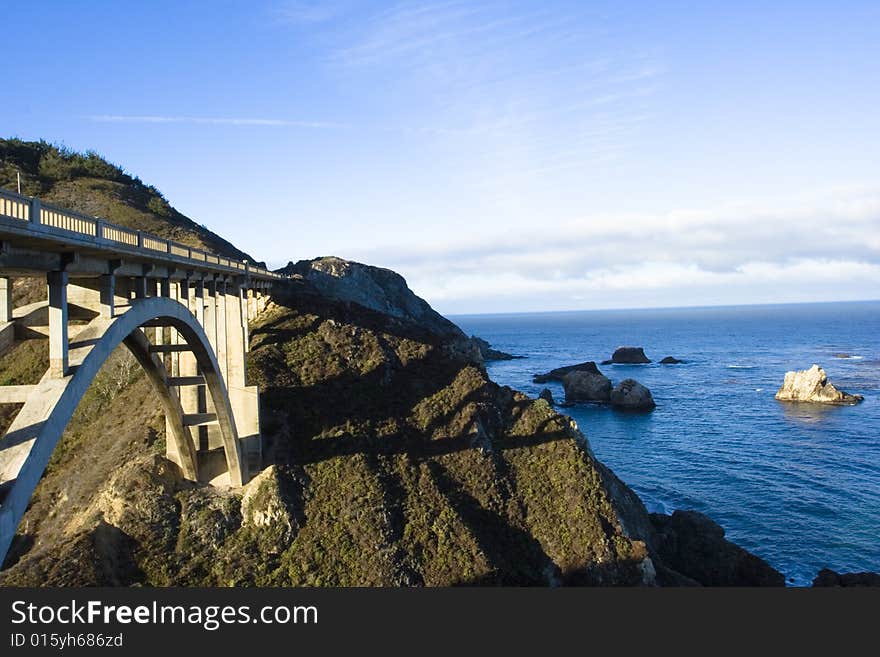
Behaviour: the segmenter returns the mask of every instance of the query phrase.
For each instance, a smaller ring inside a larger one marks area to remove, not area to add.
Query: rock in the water
[[[647,358],[642,347],[625,347],[618,347],[613,354],[610,360],[605,361],[601,364],[645,364],[653,362]]]
[[[633,379],[625,379],[618,384],[610,393],[610,401],[612,405],[623,410],[637,410],[641,411],[654,409],[656,405],[649,389]]]
[[[534,383],[545,383],[549,381],[562,381],[564,376],[575,371],[582,371],[594,374],[601,374],[597,367],[596,363],[592,361],[554,369],[544,374],[538,374],[533,376]]]
[[[584,370],[578,370],[570,372],[563,377],[563,383],[565,391],[566,403],[583,402],[609,402],[612,388],[612,382],[597,369],[595,373]]]
[[[544,400],[548,402],[551,406],[555,405],[555,401],[551,390],[547,388],[544,388],[539,395],[539,398]]]
[[[853,404],[863,401],[863,397],[838,390],[828,381],[825,370],[815,364],[808,370],[787,372],[781,387],[775,396],[776,400],[833,404]]]
[[[670,516],[659,514],[651,514],[650,518],[657,532],[654,542],[658,554],[666,565],[705,586],[784,586],[784,576],[762,559],[726,540],[723,528],[706,516],[698,512],[677,510]]]
[[[826,568],[819,571],[818,576],[813,580],[812,587],[880,587],[880,574],[870,572],[848,573],[841,574]]]
[[[660,361],[660,364],[680,364],[685,362],[681,360],[671,356],[667,356]]]
[[[522,356],[515,356],[505,352],[497,350],[492,348],[489,342],[476,336],[471,336],[471,340],[477,347],[484,361],[510,360],[522,358]]]

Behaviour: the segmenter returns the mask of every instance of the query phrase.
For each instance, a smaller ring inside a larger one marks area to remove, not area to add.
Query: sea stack
[[[610,380],[599,371],[593,372],[581,370],[575,370],[565,375],[562,380],[564,386],[566,403],[585,402],[609,402],[613,385]]]
[[[774,397],[778,400],[783,401],[817,403],[843,405],[851,405],[863,401],[863,396],[852,394],[839,390],[827,380],[827,376],[824,369],[815,364],[810,369],[801,371],[790,371],[785,374],[784,382]]]
[[[594,361],[588,361],[583,363],[557,368],[543,374],[535,374],[533,377],[533,382],[538,383],[545,383],[551,381],[557,381],[562,382],[565,376],[571,372],[580,371],[601,375]]]
[[[610,360],[603,361],[603,364],[647,364],[653,362],[645,355],[643,347],[637,347],[624,346],[616,348]]]
[[[612,406],[621,410],[644,411],[648,411],[653,410],[656,406],[651,393],[647,387],[632,379],[625,379],[618,384],[610,393],[610,401]]]

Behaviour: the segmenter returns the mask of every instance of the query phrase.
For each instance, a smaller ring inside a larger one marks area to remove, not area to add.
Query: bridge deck
[[[251,263],[218,255],[148,233],[113,224],[97,217],[91,217],[44,203],[37,199],[0,188],[0,241],[4,242],[0,255],[0,267],[6,272],[52,271],[60,268],[85,275],[106,273],[99,262],[114,259],[131,263],[162,265],[167,271],[176,269],[246,277],[253,280],[272,281],[283,277]]]

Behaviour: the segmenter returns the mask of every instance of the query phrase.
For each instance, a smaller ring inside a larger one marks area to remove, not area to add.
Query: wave
[[[734,364],[730,364],[725,367],[728,369],[745,369],[747,370],[756,369],[757,366],[753,365],[744,365]]]

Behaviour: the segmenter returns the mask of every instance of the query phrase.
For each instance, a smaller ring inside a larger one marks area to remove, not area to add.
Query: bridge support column
[[[220,286],[215,278],[212,277],[205,281],[204,290],[204,319],[202,324],[209,342],[217,359],[221,376],[225,379],[225,360],[220,360],[220,349],[219,342],[220,330],[219,326],[223,319],[220,314]],[[199,426],[200,450],[214,450],[223,446],[223,433],[218,425]],[[208,395],[206,386],[200,386],[199,413],[216,414],[216,409],[212,398]]]
[[[4,351],[14,343],[16,327],[13,323],[12,279],[5,277],[0,277],[0,352]]]
[[[184,413],[190,414],[198,412],[198,386],[185,386],[180,388],[180,400]],[[194,356],[191,352],[184,351],[179,353],[179,376],[194,376],[198,374],[196,360]],[[180,282],[181,303],[189,308],[193,312],[196,301],[190,287],[190,281],[186,279]]]
[[[208,280],[204,287],[203,296],[204,294],[204,316],[201,322],[210,343],[214,348],[216,354],[217,334],[217,285],[215,280]]]
[[[67,294],[68,276],[67,272],[56,271],[47,273],[49,324],[49,367],[50,375],[55,378],[63,378],[68,372],[68,311]]]
[[[115,275],[104,275],[99,277],[100,309],[101,316],[105,318],[111,318],[115,316],[116,296],[116,284]]]
[[[259,419],[259,394],[256,386],[246,386],[247,316],[248,306],[246,289],[236,284],[231,284],[226,287],[225,302],[226,346],[226,382],[238,435],[241,442],[245,472],[248,477],[254,476],[260,471],[262,464],[262,444]]]
[[[171,366],[170,375],[174,377],[185,376],[195,376],[197,372],[196,359],[192,352],[188,351],[171,352],[170,362]],[[181,408],[184,413],[190,414],[198,412],[198,388],[194,386],[184,386],[172,390],[172,394],[176,394],[180,402]],[[193,302],[189,279],[184,279],[170,285],[169,294],[180,303],[193,311]],[[166,457],[181,466],[182,459],[172,441],[166,438]],[[171,328],[169,338],[171,344],[183,344],[185,341],[176,329]],[[166,436],[170,437],[174,429],[170,419],[166,417]],[[192,449],[194,454],[198,445],[193,444]],[[192,441],[192,435],[188,435],[188,439]]]
[[[115,316],[129,309],[131,304],[131,299],[133,286],[130,278],[118,277],[114,276],[113,291],[113,311]]]
[[[216,321],[216,354],[218,362],[224,381],[228,382],[227,335],[227,323],[226,318],[227,312],[227,302],[226,285],[225,281],[217,281],[215,285]]]
[[[170,356],[170,361],[171,367],[170,372],[172,376],[176,377],[180,375],[179,363],[180,356],[179,352],[172,352]],[[181,303],[180,287],[181,282],[171,282],[169,290],[169,297]],[[171,327],[169,330],[169,342],[173,345],[177,345],[181,343],[181,339],[177,329]]]
[[[247,320],[250,321],[254,318],[255,314],[255,300],[254,295],[255,293],[253,289],[249,288],[245,291],[246,298]]]
[[[198,323],[204,328],[207,336],[208,332],[205,326],[206,315],[205,288],[205,282],[203,278],[199,278],[194,281],[193,298],[193,312]],[[184,410],[188,413],[207,413],[207,392],[205,384],[197,386],[187,386],[181,390],[181,394],[186,394],[188,402],[194,405],[193,410]],[[196,437],[196,449],[203,451],[208,449],[208,428],[200,425],[194,433]],[[195,368],[194,374],[202,374],[194,364]]]
[[[7,277],[0,277],[0,323],[4,323],[11,322],[13,318],[12,287],[13,289],[12,280]]]
[[[198,323],[204,325],[204,281],[200,278],[194,281],[193,292],[193,304],[192,309]]]
[[[134,289],[134,295],[136,299],[142,299],[147,297],[148,287],[148,279],[143,276],[138,276],[133,279]]]
[[[226,357],[227,363],[227,374],[226,379],[228,387],[245,387],[245,355],[247,339],[245,304],[243,296],[245,292],[239,285],[230,285],[227,289],[226,302],[225,306],[227,347]]]

